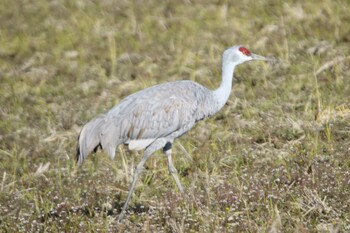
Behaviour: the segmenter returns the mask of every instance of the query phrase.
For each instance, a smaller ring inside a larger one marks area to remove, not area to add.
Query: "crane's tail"
[[[77,152],[76,156],[78,165],[81,165],[82,163],[85,159],[92,151],[96,151],[98,147],[101,147],[101,143],[100,136],[103,124],[104,124],[104,115],[100,115],[89,122],[83,127],[79,135],[78,139],[77,148]]]

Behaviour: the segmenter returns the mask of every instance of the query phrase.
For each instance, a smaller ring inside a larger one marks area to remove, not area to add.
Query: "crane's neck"
[[[219,105],[219,110],[224,106],[228,99],[230,95],[232,87],[232,83],[233,75],[236,64],[232,63],[233,62],[227,63],[223,62],[222,67],[222,80],[219,88],[213,91],[214,97],[218,103]]]

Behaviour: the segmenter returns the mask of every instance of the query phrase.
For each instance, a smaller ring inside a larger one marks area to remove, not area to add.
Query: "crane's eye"
[[[251,52],[247,49],[245,47],[241,47],[240,46],[239,51],[243,53],[244,55],[249,56],[251,55]]]

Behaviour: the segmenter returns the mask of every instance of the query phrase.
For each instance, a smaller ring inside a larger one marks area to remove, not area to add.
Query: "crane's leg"
[[[142,171],[144,167],[144,165],[150,156],[157,150],[161,149],[165,144],[166,143],[165,140],[159,139],[158,139],[145,149],[144,154],[141,160],[137,166],[135,168],[132,184],[131,184],[127,198],[122,210],[118,218],[118,221],[122,220],[124,216],[126,210],[128,206],[128,204],[134,191],[136,183],[137,183],[139,176]]]
[[[177,174],[179,174],[178,173],[172,162],[172,144],[169,142],[167,142],[163,149],[164,154],[167,156],[168,164],[168,168],[169,172],[173,177],[177,185],[177,186],[181,193],[185,192],[181,184]]]

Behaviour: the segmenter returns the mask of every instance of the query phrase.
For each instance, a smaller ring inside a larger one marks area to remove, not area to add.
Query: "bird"
[[[178,173],[172,162],[172,145],[175,139],[181,136],[190,130],[197,122],[213,115],[221,109],[228,100],[231,92],[233,76],[236,66],[249,61],[271,61],[271,59],[252,53],[246,47],[240,45],[236,45],[225,50],[222,56],[222,76],[220,85],[216,90],[211,90],[194,81],[186,80],[168,82],[150,87],[139,91],[126,97],[106,113],[99,115],[84,125],[78,137],[76,159],[79,167],[88,155],[100,148],[106,152],[114,160],[116,148],[121,144],[126,144],[130,150],[144,150],[141,160],[134,169],[133,179],[129,190],[128,195],[118,219],[119,221],[123,219],[137,182],[146,162],[155,151],[162,149],[167,159],[169,172],[172,176],[180,192],[183,193],[184,189],[178,177]]]

